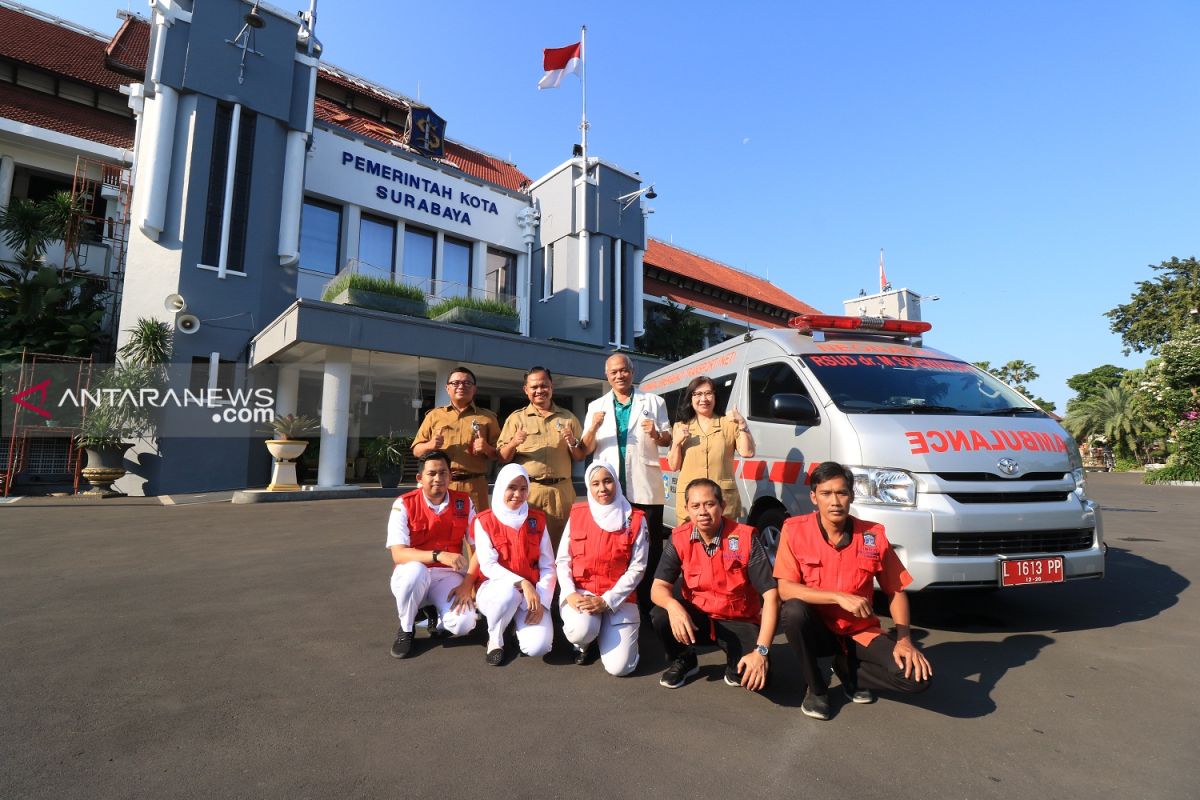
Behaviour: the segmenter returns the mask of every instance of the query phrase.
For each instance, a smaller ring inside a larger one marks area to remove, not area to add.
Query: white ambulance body
[[[955,357],[916,344],[929,323],[871,318],[807,315],[793,319],[790,328],[753,331],[646,375],[639,388],[664,396],[673,423],[680,399],[691,379],[706,374],[716,383],[718,413],[735,405],[747,419],[756,444],[755,457],[735,460],[735,476],[747,522],[759,529],[773,552],[784,518],[813,511],[806,478],[821,461],[837,461],[856,474],[853,515],[882,524],[914,580],[911,590],[1035,584],[1103,577],[1106,565],[1099,507],[1086,496],[1082,464],[1074,441],[1056,421],[992,376]],[[666,489],[665,523],[675,525],[675,492],[683,490],[662,459]]]

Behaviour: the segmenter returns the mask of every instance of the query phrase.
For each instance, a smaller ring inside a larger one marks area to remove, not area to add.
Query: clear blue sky
[[[1065,409],[1067,377],[1105,363],[1140,367],[1145,357],[1124,358],[1102,312],[1128,300],[1136,281],[1150,278],[1148,264],[1196,254],[1200,215],[1200,92],[1193,39],[1200,26],[1200,4],[1193,2],[960,2],[809,2],[758,4],[694,2],[474,2],[425,7],[378,0],[319,0],[317,31],[328,61],[428,103],[448,121],[449,136],[508,158],[535,178],[568,157],[579,132],[579,83],[569,75],[560,90],[538,92],[542,48],[572,44],[587,23],[589,152],[640,173],[658,186],[650,234],[757,274],[824,311],[840,312],[842,299],[878,288],[878,253],[882,246],[891,283],[942,298],[926,308],[931,345],[973,361],[1027,359],[1042,375],[1030,388]],[[120,0],[32,0],[34,5],[106,33],[115,31]],[[275,0],[284,9],[307,7],[307,0]]]

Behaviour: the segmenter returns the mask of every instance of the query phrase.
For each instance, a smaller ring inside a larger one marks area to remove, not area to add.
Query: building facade
[[[747,324],[773,324],[801,304],[753,276],[654,241],[647,256],[645,189],[637,173],[579,152],[534,181],[512,164],[446,137],[446,124],[432,109],[326,62],[311,19],[260,5],[251,20],[251,5],[237,0],[156,3],[150,20],[128,15],[103,52],[120,56],[128,147],[105,155],[134,169],[118,330],[124,333],[143,317],[163,320],[175,326],[173,384],[208,393],[217,405],[172,405],[162,408],[158,436],[130,451],[131,474],[117,487],[136,494],[206,491],[266,484],[270,465],[260,421],[242,413],[248,397],[271,396],[270,413],[318,416],[316,485],[330,489],[352,482],[363,442],[391,431],[412,433],[427,409],[446,402],[445,381],[454,365],[467,365],[480,377],[477,401],[504,416],[527,403],[520,389],[525,370],[536,363],[554,371],[557,403],[582,416],[587,401],[604,391],[603,362],[614,349],[628,350],[639,374],[661,363],[635,352],[648,312],[667,298],[711,317],[714,339]],[[401,312],[362,287],[382,286],[387,296],[400,286],[422,307]],[[6,4],[0,11],[29,15]]]

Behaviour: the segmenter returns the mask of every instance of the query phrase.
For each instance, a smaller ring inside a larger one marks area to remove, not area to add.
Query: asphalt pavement
[[[1198,795],[1200,707],[1188,667],[1200,656],[1199,602],[1190,584],[1200,576],[1200,488],[1142,486],[1135,475],[1094,475],[1089,489],[1102,504],[1110,553],[1104,581],[914,597],[914,623],[935,672],[932,689],[916,698],[885,697],[869,707],[838,703],[829,723],[805,718],[796,662],[779,636],[772,657],[772,685],[760,696],[723,684],[720,653],[703,654],[701,676],[674,692],[658,685],[662,651],[644,629],[641,667],[628,679],[611,678],[598,665],[575,667],[561,642],[546,660],[515,658],[501,668],[485,666],[482,631],[444,645],[418,635],[416,657],[398,662],[387,654],[396,627],[384,530],[389,501],[374,499],[272,504],[195,503],[164,506],[145,500],[40,499],[0,506],[0,798],[329,797],[631,798],[781,796],[915,798],[1190,798]]]

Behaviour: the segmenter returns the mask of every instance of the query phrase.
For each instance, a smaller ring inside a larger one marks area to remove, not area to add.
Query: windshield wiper
[[[928,414],[961,413],[960,409],[954,407],[937,405],[907,405],[903,406],[889,406],[872,409],[865,412],[871,414]]]
[[[1010,406],[1008,407],[980,412],[980,416],[995,416],[1008,415],[1031,414],[1043,414],[1044,412],[1037,408],[1024,406]]]

